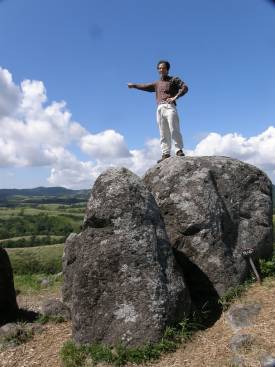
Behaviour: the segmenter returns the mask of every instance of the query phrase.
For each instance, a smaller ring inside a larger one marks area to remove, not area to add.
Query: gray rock
[[[242,256],[243,249],[252,247],[255,251],[254,259],[270,257],[272,253],[272,183],[265,174],[255,167],[237,160],[225,157],[174,157],[165,160],[147,171],[144,177],[144,182],[154,196],[163,216],[168,236],[173,247],[178,261],[182,264],[188,285],[197,293],[207,291],[213,286],[220,297],[230,288],[238,285],[244,281],[250,271],[249,263]]]
[[[58,316],[62,317],[66,320],[70,320],[71,316],[69,307],[67,306],[59,300],[57,299],[48,299],[43,302],[41,310],[43,315],[47,316],[51,316],[58,317]]]
[[[15,320],[18,314],[18,307],[16,299],[16,295],[14,287],[13,276],[12,268],[10,262],[7,252],[2,248],[0,248],[0,325],[7,323]]]
[[[78,247],[78,235],[75,233],[71,233],[68,237],[65,244],[64,249],[62,261],[63,267],[63,272],[64,279],[62,287],[62,301],[72,310],[72,291],[73,279],[75,271],[77,251]]]
[[[73,338],[78,343],[102,342],[111,345],[121,342],[128,346],[136,346],[160,340],[167,325],[179,321],[189,312],[190,304],[189,294],[184,282],[182,274],[178,268],[166,235],[165,228],[158,208],[153,197],[139,178],[128,170],[123,169],[110,169],[99,176],[94,185],[87,207],[84,223],[84,231],[78,235],[71,235],[66,242],[63,260],[63,272],[64,276],[63,299],[72,309]]]
[[[230,341],[229,344],[230,349],[236,352],[237,351],[242,348],[245,347],[251,346],[254,340],[254,337],[250,334],[237,334],[233,336]]]
[[[43,327],[41,325],[29,323],[23,323],[17,322],[19,323],[10,323],[3,325],[5,326],[0,327],[0,347],[14,347],[27,341],[32,338],[35,333],[40,333],[43,331]]]
[[[0,327],[0,342],[2,343],[7,340],[15,338],[21,332],[22,328],[22,327],[20,324],[16,323],[8,323]]]
[[[260,361],[261,365],[261,367],[275,367],[275,357],[270,355],[266,355],[262,357]]]
[[[230,307],[230,308],[226,314],[226,317],[229,323],[233,329],[238,329],[253,325],[254,318],[258,315],[261,309],[261,305],[259,304],[238,304]]]
[[[245,367],[245,363],[243,358],[242,357],[238,355],[235,355],[231,358],[230,363],[230,367]]]
[[[41,280],[40,284],[42,288],[47,288],[50,284],[50,280],[46,278],[45,278]]]

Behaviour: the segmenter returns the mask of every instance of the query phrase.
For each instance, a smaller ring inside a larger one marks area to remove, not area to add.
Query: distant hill
[[[89,196],[90,190],[75,190],[67,189],[63,187],[36,187],[38,188],[26,189],[0,189],[0,206],[13,206],[25,204],[57,203],[62,204],[72,204],[82,202],[87,200]]]

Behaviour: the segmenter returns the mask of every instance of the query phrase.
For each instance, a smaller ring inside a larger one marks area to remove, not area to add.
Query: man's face
[[[167,67],[165,63],[162,63],[158,65],[158,70],[161,77],[169,75],[168,74],[168,72]]]

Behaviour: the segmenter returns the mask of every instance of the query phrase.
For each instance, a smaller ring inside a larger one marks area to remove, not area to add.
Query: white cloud
[[[79,123],[74,121],[64,101],[48,103],[45,85],[40,81],[25,80],[18,86],[12,81],[12,76],[8,70],[0,68],[0,167],[7,167],[48,166],[51,172],[47,182],[51,185],[60,185],[73,188],[79,188],[90,187],[98,175],[110,166],[123,166],[128,168],[139,175],[143,175],[146,170],[155,164],[161,153],[158,139],[152,139],[146,142],[144,148],[129,150],[123,136],[114,130],[107,130],[94,134],[86,129]],[[220,155],[233,157],[255,165],[267,172],[271,178],[275,179],[275,127],[271,126],[266,130],[257,136],[245,137],[236,133],[222,135],[214,132],[209,134],[201,140],[193,150],[188,151],[188,155]],[[82,150],[87,156],[87,160],[79,160],[71,151],[72,146]]]
[[[123,136],[113,130],[107,130],[96,134],[89,134],[82,137],[80,141],[80,146],[83,151],[89,155],[94,159],[112,159],[128,157],[131,155],[127,147]]]
[[[152,139],[147,142],[144,149],[131,151],[131,155],[125,158],[123,157],[99,160],[99,159],[94,162],[88,161],[84,162],[78,160],[70,153],[64,149],[60,149],[50,152],[55,155],[55,163],[48,181],[52,185],[58,185],[73,188],[77,188],[90,187],[100,173],[110,167],[126,167],[141,176],[148,168],[155,164],[160,155],[159,139]]]
[[[17,87],[12,80],[12,75],[6,70],[0,68],[0,127],[1,131],[0,150],[0,167],[15,166],[19,167],[30,166],[53,166],[58,164],[58,158],[56,153],[59,148],[66,148],[74,144],[82,149],[84,153],[90,155],[92,160],[97,159],[102,160],[115,159],[123,157],[128,157],[131,155],[127,147],[123,136],[113,130],[104,131],[97,134],[93,134],[88,131],[80,124],[72,120],[72,117],[64,101],[58,102],[47,103],[47,98],[46,89],[42,81],[37,81],[25,80]]]
[[[207,155],[215,155],[226,156],[242,160],[246,162],[257,166],[267,172],[267,173],[274,181],[275,175],[275,126],[271,126],[259,135],[247,138],[239,134],[234,133],[223,135],[216,133],[211,133],[197,144],[194,150],[190,150],[188,154],[196,156]]]
[[[20,99],[20,92],[18,87],[13,83],[12,76],[9,71],[0,67],[0,118],[14,114],[17,110],[19,105]]]

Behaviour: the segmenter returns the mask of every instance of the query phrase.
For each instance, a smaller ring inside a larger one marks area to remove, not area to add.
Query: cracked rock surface
[[[128,346],[143,345],[148,342],[156,342],[160,340],[167,325],[181,320],[188,313],[190,306],[190,298],[181,272],[177,264],[167,237],[163,221],[154,198],[139,177],[124,168],[108,170],[99,176],[93,187],[85,215],[83,233],[71,235],[66,242],[63,260],[64,283],[63,290],[63,302],[70,306],[72,314],[73,339],[79,343],[102,342],[111,345],[121,342]]]
[[[271,256],[272,252],[272,184],[268,177],[260,170],[253,166],[232,158],[212,156],[213,157],[170,157],[147,171],[143,179],[148,188],[153,194],[164,218],[167,233],[177,259],[182,265],[190,291],[196,294],[206,292],[209,296],[211,292],[221,296],[230,288],[241,284],[246,278],[250,270],[249,262],[242,256],[243,249],[250,248],[254,250],[254,260]]]

